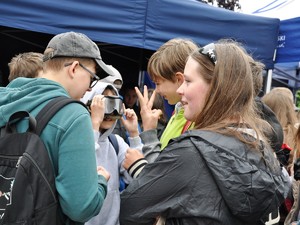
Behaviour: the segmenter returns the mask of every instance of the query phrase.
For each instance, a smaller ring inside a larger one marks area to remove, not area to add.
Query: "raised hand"
[[[149,100],[148,95],[148,89],[146,85],[144,85],[144,91],[143,95],[137,87],[135,87],[135,90],[138,97],[141,110],[140,112],[142,120],[143,125],[143,129],[144,131],[152,129],[156,129],[158,122],[158,120],[162,114],[162,111],[159,109],[152,109],[153,104],[155,97],[156,93],[155,89]]]
[[[125,128],[128,132],[130,137],[135,137],[139,135],[138,126],[138,119],[136,114],[134,110],[129,108],[126,109],[124,104],[123,103],[124,117],[126,118],[121,117],[121,121]]]
[[[105,106],[105,99],[103,95],[95,95],[92,100],[92,102],[90,106],[91,112],[91,118],[94,131],[95,130],[99,130],[101,124],[104,118]]]

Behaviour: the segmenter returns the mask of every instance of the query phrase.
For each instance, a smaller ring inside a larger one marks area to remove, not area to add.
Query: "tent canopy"
[[[276,79],[286,80],[287,85],[295,91],[300,87],[300,41],[299,43],[300,37],[300,29],[299,31],[300,23],[300,17],[294,18],[280,21],[280,29],[278,39],[278,46],[274,68],[273,78]]]
[[[239,0],[242,7],[244,13],[260,16],[276,18],[278,17],[280,20],[280,24],[278,40],[278,45],[273,73],[273,81],[282,81],[281,85],[288,86],[293,89],[296,89],[300,87],[299,76],[300,64],[300,22],[299,1],[295,0],[256,0],[252,1],[246,0]]]
[[[300,37],[300,17],[299,17],[294,18],[280,21],[280,27],[278,39],[278,48],[276,56],[276,63],[281,63],[300,62],[300,41],[299,43]]]
[[[84,33],[96,42],[102,42],[146,49],[155,50],[170,38],[179,37],[191,38],[200,45],[204,45],[222,38],[232,38],[244,44],[248,52],[252,54],[254,58],[263,62],[268,69],[272,69],[274,65],[273,59],[275,50],[277,45],[277,38],[279,27],[279,19],[259,17],[238,13],[204,4],[194,0],[177,1],[171,0],[134,0],[118,1],[104,0],[98,1],[92,0],[54,1],[46,0],[42,1],[30,0],[15,0],[13,1],[5,0],[0,2],[0,25],[4,26],[51,34],[56,34],[70,30]]]

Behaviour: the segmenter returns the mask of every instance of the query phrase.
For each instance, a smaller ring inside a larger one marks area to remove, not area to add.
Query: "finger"
[[[122,104],[123,110],[124,114],[126,112],[126,108],[124,103]]]
[[[129,115],[130,111],[130,109],[128,108],[124,111],[124,115],[127,116]]]
[[[102,95],[95,95],[93,98],[93,102],[96,102],[94,103],[99,102],[100,102],[104,100],[104,96]]]
[[[92,99],[92,103],[94,103],[98,101],[99,96],[97,95],[95,95]]]
[[[151,110],[153,106],[153,105],[156,95],[156,91],[154,90],[152,94],[148,103],[148,106]]]
[[[148,102],[148,89],[146,85],[144,85],[144,98],[145,102]]]
[[[106,100],[106,99],[104,95],[102,95],[101,101],[104,103]]]
[[[163,113],[162,114],[162,110],[158,109],[154,109],[153,111],[152,109],[152,113],[153,113],[155,117],[159,118]]]
[[[134,115],[132,111],[129,111],[127,114],[127,118],[129,119],[133,118]]]
[[[144,97],[138,88],[139,87],[135,87],[135,90],[139,100],[140,105],[142,106],[146,104],[144,100]]]

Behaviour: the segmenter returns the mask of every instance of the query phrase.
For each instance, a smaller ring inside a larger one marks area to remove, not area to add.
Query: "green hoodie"
[[[63,211],[70,219],[83,223],[99,213],[106,195],[107,183],[104,177],[97,174],[93,131],[90,116],[88,112],[82,105],[75,103],[71,103],[61,109],[50,121],[42,132],[41,137],[47,149],[53,164],[56,175],[56,187],[59,194],[59,201]],[[34,116],[52,99],[59,96],[69,96],[66,90],[59,84],[53,81],[42,78],[33,79],[31,78],[17,78],[10,83],[7,87],[0,87],[0,126],[3,126],[8,120],[10,115],[16,111],[25,110],[29,112]],[[22,132],[26,130],[28,125],[22,120],[18,125],[17,129]]]
[[[170,119],[162,135],[160,140],[161,144],[161,150],[163,150],[168,144],[170,140],[179,136],[187,129],[192,129],[194,126],[194,124],[186,120],[184,116],[184,110],[181,105],[181,104],[176,103],[178,104],[175,107],[175,112]]]

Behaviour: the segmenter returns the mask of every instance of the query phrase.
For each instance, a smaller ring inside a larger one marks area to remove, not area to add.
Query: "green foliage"
[[[296,98],[295,105],[300,108],[300,90],[297,90],[296,93]]]

